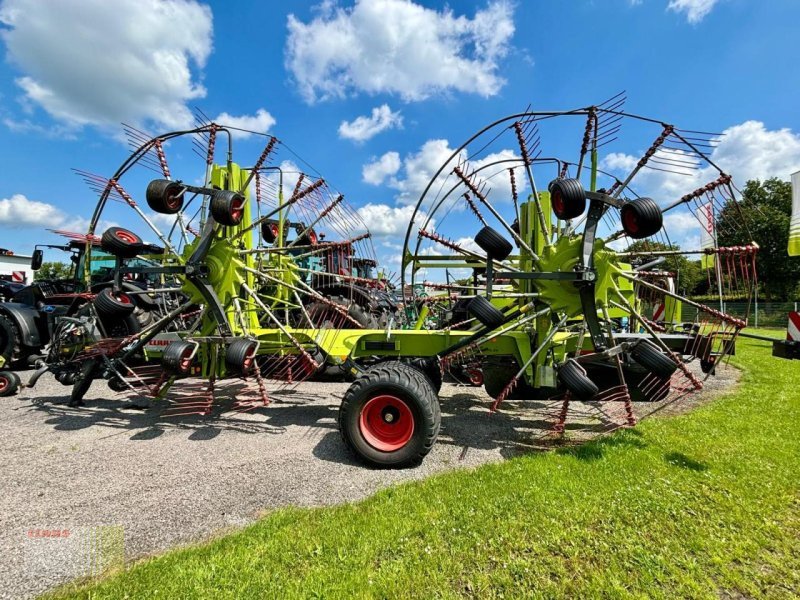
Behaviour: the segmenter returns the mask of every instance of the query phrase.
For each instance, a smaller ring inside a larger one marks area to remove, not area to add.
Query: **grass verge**
[[[771,358],[766,345],[742,339],[735,362],[745,370],[738,389],[687,415],[647,420],[635,428],[568,450],[530,455],[469,471],[456,472],[389,489],[356,504],[320,509],[281,509],[239,532],[201,546],[176,551],[132,565],[130,569],[96,583],[58,590],[54,598],[412,597],[742,597],[796,597],[800,592],[800,363]]]

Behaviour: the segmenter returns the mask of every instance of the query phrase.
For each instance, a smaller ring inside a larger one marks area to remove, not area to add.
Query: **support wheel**
[[[660,378],[665,379],[671,377],[678,367],[676,361],[662,352],[657,346],[648,340],[642,339],[631,351],[631,355],[634,360],[652,373]]]
[[[144,248],[143,241],[139,236],[132,232],[120,227],[110,227],[102,234],[101,241],[101,246],[103,250],[115,256],[122,258],[133,258],[142,252]]]
[[[597,394],[599,390],[598,386],[589,378],[585,370],[582,366],[572,359],[567,359],[558,370],[558,378],[567,390],[578,399],[584,401],[589,400]]]
[[[146,190],[146,199],[149,206],[153,211],[162,214],[175,214],[179,212],[183,206],[184,198],[184,187],[179,183],[164,179],[157,179],[150,182]]]
[[[474,239],[476,244],[485,251],[488,257],[493,260],[501,261],[508,257],[513,248],[512,244],[496,230],[488,226],[486,226],[477,233]]]
[[[92,359],[84,363],[78,376],[74,382],[70,397],[69,406],[75,407],[83,404],[83,398],[90,387],[94,378],[97,368],[97,359]]]
[[[223,225],[230,226],[238,225],[241,221],[244,213],[244,209],[245,197],[241,194],[233,191],[223,190],[216,190],[211,198],[210,211],[215,221]]]
[[[98,293],[94,300],[94,306],[98,313],[101,317],[106,316],[110,317],[119,316],[126,316],[134,313],[135,305],[131,297],[123,292],[114,293],[113,288],[105,288]]]
[[[255,355],[257,348],[257,343],[249,339],[237,339],[228,346],[225,359],[226,365],[229,372],[241,376],[247,376],[252,372],[255,365]]]
[[[346,445],[362,460],[372,466],[387,468],[402,468],[419,464],[430,451],[437,438],[440,427],[441,417],[438,399],[426,377],[412,366],[393,361],[377,365],[359,376],[346,392],[341,405],[338,419],[341,434]]]
[[[262,238],[266,244],[274,244],[278,237],[279,228],[277,223],[266,222],[261,224],[261,232]]]
[[[642,239],[653,235],[659,231],[663,224],[663,216],[661,210],[658,206],[655,201],[650,198],[642,197],[633,200],[623,205],[620,212],[622,227],[626,234],[633,239]]]
[[[468,311],[471,315],[487,328],[495,329],[504,323],[505,318],[502,312],[492,304],[489,300],[482,296],[476,296],[469,302]]]
[[[162,364],[165,370],[172,374],[180,376],[186,376],[190,374],[195,350],[195,346],[189,342],[181,341],[177,341],[169,344],[166,348],[162,356]]]
[[[552,181],[549,185],[552,209],[557,218],[564,220],[570,220],[579,217],[585,211],[586,205],[586,198],[585,191],[579,180],[572,179],[559,178]]]
[[[10,371],[0,371],[0,397],[5,397],[14,395],[18,391],[21,382],[19,376]]]
[[[435,357],[417,358],[411,359],[409,364],[424,374],[430,383],[435,393],[438,395],[441,389],[443,381],[443,377],[438,358],[434,356]]]

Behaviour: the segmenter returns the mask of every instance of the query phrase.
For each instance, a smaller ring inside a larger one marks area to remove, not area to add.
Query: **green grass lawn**
[[[460,471],[389,489],[359,503],[330,508],[277,510],[247,529],[202,546],[176,551],[143,562],[98,583],[62,591],[60,597],[102,598],[275,597],[650,597],[795,597],[800,595],[800,363],[774,359],[764,343],[741,340],[735,362],[745,370],[738,389],[687,415],[648,419],[636,427],[570,450],[529,455],[471,471]]]

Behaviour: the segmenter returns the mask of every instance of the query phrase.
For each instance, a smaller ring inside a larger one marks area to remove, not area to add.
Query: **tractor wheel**
[[[90,387],[95,376],[98,365],[97,359],[91,359],[84,363],[78,376],[73,385],[70,397],[69,406],[74,407],[83,404],[83,398]]]
[[[239,376],[247,376],[252,372],[255,365],[255,353],[257,344],[254,340],[248,339],[236,339],[227,348],[225,360],[228,372],[232,373]]]
[[[245,198],[242,194],[233,191],[223,190],[216,190],[212,196],[210,206],[210,211],[215,221],[223,225],[230,226],[238,225],[243,218]]]
[[[623,205],[620,212],[622,227],[625,233],[630,237],[634,239],[642,239],[653,235],[659,231],[663,224],[663,216],[661,210],[658,206],[655,201],[650,198],[642,197],[633,200]]]
[[[4,397],[14,395],[18,390],[20,386],[20,379],[18,375],[10,371],[0,371],[0,397]]]
[[[261,226],[261,232],[262,238],[266,244],[274,244],[278,237],[279,229],[278,224],[265,222]]]
[[[598,387],[587,375],[583,367],[572,359],[567,359],[558,370],[558,378],[561,382],[577,399],[586,401],[595,396],[599,391]]]
[[[135,305],[131,297],[123,292],[114,294],[112,288],[105,288],[97,294],[94,300],[94,305],[97,312],[101,317],[109,317],[126,316],[134,313]]]
[[[634,360],[655,375],[663,379],[670,378],[678,367],[677,363],[670,357],[665,354],[654,344],[648,340],[642,339],[631,351],[631,355]]]
[[[165,370],[172,374],[180,376],[186,376],[190,374],[192,363],[192,355],[195,350],[195,346],[189,342],[181,341],[177,341],[169,344],[166,348],[162,356],[162,364]]]
[[[575,179],[566,179],[560,178],[552,181],[549,186],[552,209],[555,215],[562,220],[570,220],[579,217],[585,211],[586,205],[586,198],[585,191],[580,181]]]
[[[494,329],[498,327],[504,322],[505,318],[502,312],[492,304],[489,300],[482,296],[476,296],[469,302],[468,309],[469,313],[487,328]]]
[[[162,179],[157,179],[150,182],[146,190],[146,199],[149,206],[154,212],[162,214],[176,214],[182,209],[184,200],[184,186],[174,181]]]
[[[6,366],[25,365],[28,357],[35,351],[25,347],[21,343],[22,337],[17,324],[9,316],[0,314],[0,355],[6,360]]]
[[[439,363],[438,357],[428,357],[426,358],[413,358],[408,364],[417,369],[425,375],[437,396],[442,388],[443,378]]]
[[[474,239],[476,244],[485,251],[488,257],[493,260],[500,261],[504,260],[511,252],[513,248],[512,244],[496,230],[488,226],[484,226],[476,235]]]
[[[379,364],[358,377],[345,394],[340,408],[338,420],[341,434],[346,445],[362,460],[372,466],[386,468],[402,468],[419,464],[432,448],[440,429],[441,417],[438,399],[426,377],[412,366],[393,361],[388,363]]]
[[[133,258],[142,252],[144,247],[143,241],[139,236],[132,232],[120,227],[110,227],[102,234],[101,241],[101,246],[103,250],[115,256],[122,258]]]

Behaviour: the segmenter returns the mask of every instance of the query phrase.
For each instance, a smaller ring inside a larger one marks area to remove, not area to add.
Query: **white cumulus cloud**
[[[68,215],[54,205],[44,202],[28,199],[25,195],[15,194],[8,198],[0,199],[0,227],[10,229],[37,228],[51,228],[66,229],[76,231],[85,231],[89,223],[81,218]]]
[[[375,204],[369,203],[357,209],[359,214],[374,237],[385,237],[404,236],[413,215],[414,207],[409,205],[405,206],[394,207],[384,204]],[[425,223],[426,215],[421,212],[417,214],[416,225],[420,226]],[[429,227],[433,230],[433,222]]]
[[[362,178],[364,182],[373,185],[381,185],[386,179],[395,175],[400,168],[401,164],[399,153],[391,151],[386,153],[379,158],[363,166],[362,171]]]
[[[245,139],[250,137],[253,132],[267,134],[272,128],[276,122],[275,118],[263,108],[258,110],[254,115],[233,116],[225,112],[222,113],[213,121],[219,124],[233,127],[231,134],[234,139]]]
[[[403,120],[400,111],[393,112],[387,104],[384,104],[379,107],[373,108],[370,116],[360,116],[350,122],[345,121],[341,122],[338,131],[340,137],[358,142],[363,142],[388,129],[401,127]]]
[[[719,0],[670,0],[667,8],[677,13],[685,13],[686,18],[689,23],[694,24],[698,23],[704,19],[712,10]]]
[[[512,4],[503,0],[492,1],[472,17],[456,16],[451,9],[434,10],[407,0],[357,0],[351,8],[336,7],[331,3],[322,4],[316,17],[306,24],[289,14],[286,64],[306,101],[342,97],[355,92],[399,94],[405,101],[414,101],[451,90],[473,93],[486,97],[495,95],[506,81],[499,75],[499,62],[508,52],[514,29]]]
[[[0,21],[6,28],[1,34],[6,46],[8,59],[24,73],[16,81],[28,106],[39,106],[55,119],[75,127],[90,125],[106,126],[124,121],[140,124],[147,122],[166,127],[181,127],[193,122],[187,102],[204,97],[207,92],[192,69],[203,69],[212,48],[212,16],[210,8],[192,0],[60,0],[56,2],[42,2],[38,0],[4,0],[0,6]]]

